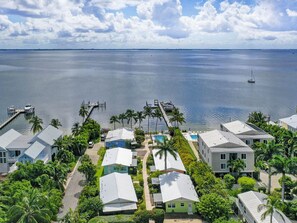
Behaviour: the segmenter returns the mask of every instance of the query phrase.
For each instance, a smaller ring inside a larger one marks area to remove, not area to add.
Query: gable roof
[[[30,147],[31,146],[30,142],[32,138],[32,136],[24,135],[22,135],[20,136],[9,144],[6,148],[9,150],[10,149],[26,149]]]
[[[195,202],[199,201],[199,199],[194,187],[194,186],[189,176],[181,173],[175,172],[171,172],[159,176],[162,198],[164,203],[170,201],[176,200],[179,199],[183,199]]]
[[[0,136],[0,147],[1,147],[6,150],[6,147],[15,140],[19,137],[21,136],[21,134],[15,130],[13,129],[11,129],[5,133],[4,134]]]
[[[134,140],[134,134],[133,130],[131,130],[126,128],[123,128],[114,130],[108,132],[106,137],[105,142],[107,142],[119,140]]]
[[[137,199],[134,187],[132,181],[131,176],[126,174],[116,173],[111,173],[111,174],[104,176],[100,178],[100,197],[103,203],[103,204],[114,203],[118,203],[137,202]]]
[[[253,136],[260,136],[273,139],[274,137],[264,131],[256,126],[250,123],[247,123],[237,120],[232,122],[222,124],[223,128],[224,127],[230,132],[238,136],[239,137],[247,135],[252,137]]]
[[[105,154],[102,164],[102,166],[114,165],[115,164],[126,166],[131,166],[132,164],[132,152],[131,150],[118,147],[116,148],[108,149]]]
[[[26,155],[30,157],[34,160],[37,158],[40,153],[44,150],[45,146],[46,145],[41,144],[41,143],[37,141],[33,143],[24,153]]]
[[[290,126],[297,129],[297,114],[293,115],[292,116],[280,119],[278,120],[281,122],[285,123]]]
[[[251,191],[249,191],[244,193],[238,194],[238,197],[244,205],[249,212],[258,223],[270,223],[270,220],[268,215],[264,220],[260,220],[262,215],[264,211],[265,213],[265,209],[261,210],[263,211],[258,212],[258,207],[260,204],[264,204],[268,201],[264,200],[267,198],[267,195],[257,192]],[[291,221],[283,214],[282,214],[285,220],[284,222],[283,220],[279,213],[275,212],[273,216],[273,223],[291,223]]]
[[[171,154],[167,153],[167,169],[169,170],[171,169],[184,171],[185,172],[186,170],[180,157],[178,153],[176,152],[177,157],[176,161],[175,159]],[[164,153],[161,159],[159,155],[156,156],[156,155],[159,150],[160,149],[152,149],[153,157],[156,169],[162,171],[166,170],[165,169],[165,158]]]
[[[56,128],[51,125],[49,125],[34,137],[31,142],[33,142],[37,140],[38,139],[42,140],[42,141],[51,146],[53,146],[56,140],[61,136],[62,136],[63,132],[60,130]]]

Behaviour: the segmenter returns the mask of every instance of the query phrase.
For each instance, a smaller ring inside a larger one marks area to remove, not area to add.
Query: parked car
[[[90,148],[93,148],[94,144],[91,140],[88,144],[89,149]]]

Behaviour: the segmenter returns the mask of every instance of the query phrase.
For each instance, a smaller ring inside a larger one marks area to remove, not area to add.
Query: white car
[[[89,149],[90,148],[93,148],[94,144],[91,140],[88,144]]]

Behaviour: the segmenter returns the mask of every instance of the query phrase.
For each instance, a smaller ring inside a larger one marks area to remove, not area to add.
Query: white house
[[[211,131],[199,134],[199,141],[198,139],[199,147],[199,152],[204,161],[211,167],[214,173],[229,173],[230,171],[227,165],[229,160],[241,159],[245,162],[246,166],[242,173],[252,173],[254,170],[254,151],[247,145],[241,140],[232,133],[216,130]]]
[[[165,204],[166,212],[185,213],[192,214],[196,212],[195,202],[198,202],[199,200],[193,184],[189,176],[181,173],[175,172],[170,172],[159,176],[159,178],[161,193],[153,195],[156,206],[158,206],[158,203],[162,203]]]
[[[103,213],[114,212],[133,211],[137,209],[137,199],[134,187],[132,181],[131,176],[127,174],[116,173],[112,173],[107,175],[100,178],[100,197],[104,205],[103,209]]]
[[[293,132],[297,132],[297,114],[293,115],[292,116],[280,119],[279,120],[279,125],[284,128]]]
[[[129,167],[133,167],[137,166],[137,159],[133,159],[133,154],[131,150],[130,149],[118,148],[120,147],[116,148],[113,148],[106,151],[102,164],[104,168],[104,175],[109,174],[114,172],[123,173],[128,173]]]
[[[108,132],[106,137],[105,140],[105,144],[106,148],[112,148],[119,147],[126,148],[130,148],[131,144],[131,142],[135,141],[134,132],[133,130],[125,128],[123,128],[114,130]]]
[[[167,153],[167,168],[166,172],[175,171],[185,173],[186,171],[186,170],[180,157],[178,153],[176,151],[176,159],[169,153]],[[153,149],[152,152],[155,165],[155,169],[161,171],[165,171],[165,156],[164,153],[161,159],[160,156],[161,155],[155,155],[158,153],[159,149]]]
[[[264,220],[261,220],[261,217],[265,209],[262,209],[260,212],[258,209],[259,205],[264,204],[266,204],[267,195],[266,195],[262,193],[251,191],[243,193],[239,194],[238,193],[238,198],[236,202],[236,204],[238,208],[240,216],[242,217],[245,222],[250,223],[270,223],[270,218],[269,214]],[[272,222],[275,223],[293,223],[281,212],[280,213],[274,212]]]
[[[267,143],[267,141],[270,141],[274,139],[274,137],[264,131],[256,126],[250,123],[246,123],[238,120],[237,121],[233,121],[228,123],[221,124],[221,129],[222,131],[231,132],[248,145],[251,146],[256,142],[260,142]]]
[[[31,136],[23,135],[12,129],[0,136],[0,173],[7,173],[16,170],[16,162],[30,162],[34,163],[38,160],[42,160],[46,163],[52,159],[56,152],[56,149],[54,145],[55,140],[62,136],[63,131],[57,129],[50,125],[35,136]]]

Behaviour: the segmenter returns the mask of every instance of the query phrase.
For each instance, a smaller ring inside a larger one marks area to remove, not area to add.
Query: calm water
[[[186,118],[187,123],[183,128],[197,130],[215,128],[222,122],[237,119],[246,120],[250,111],[260,110],[271,116],[273,120],[293,114],[297,104],[297,51],[238,50],[226,51],[198,50],[110,50],[88,51],[72,50],[68,51],[0,51],[0,121],[3,122],[7,117],[6,108],[11,105],[22,107],[28,102],[35,106],[37,115],[43,119],[45,124],[49,123],[50,119],[57,118],[61,121],[65,130],[69,130],[74,122],[81,120],[77,113],[82,101],[107,101],[107,111],[94,111],[92,117],[100,122],[105,127],[109,127],[109,116],[123,112],[128,108],[136,110],[142,109],[146,101],[153,102],[153,99],[170,100],[180,107]],[[0,134],[10,128],[14,128],[22,132],[28,132],[29,126],[23,116],[21,116],[0,132]],[[255,71],[256,82],[254,85],[247,83],[251,68]]]

